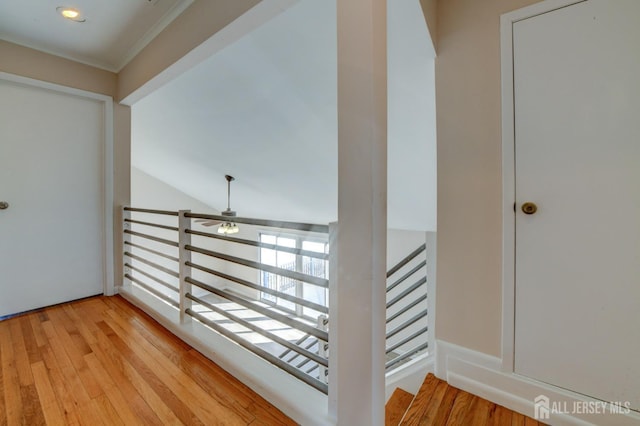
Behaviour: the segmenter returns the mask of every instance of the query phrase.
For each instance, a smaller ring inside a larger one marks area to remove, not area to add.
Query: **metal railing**
[[[387,341],[386,348],[387,361],[385,366],[388,372],[397,367],[428,350],[428,341],[427,310],[426,303],[427,299],[426,244],[423,244],[408,255],[387,272],[387,300],[386,307]]]
[[[242,237],[242,232],[232,237],[201,229],[193,219],[228,221],[227,217],[185,211],[177,212],[125,207],[123,211],[124,221],[124,238],[125,278],[133,285],[143,289],[178,310],[182,320],[194,319],[313,387],[326,394],[328,390],[326,375],[328,364],[328,333],[326,317],[327,306],[262,284],[259,278],[263,272],[295,282],[327,289],[328,279],[285,267],[280,267],[260,262],[259,249],[275,250],[328,262],[328,254],[275,245]],[[257,234],[256,226],[261,230],[293,231],[327,239],[329,226],[310,224],[242,218],[232,219],[253,235]],[[260,300],[260,293],[265,293],[297,305],[315,310],[321,314],[315,322],[295,315],[278,307]]]
[[[321,225],[242,218],[233,218],[236,223],[243,225],[241,233],[230,236],[217,233],[198,224],[195,219],[227,221],[228,217],[213,215],[125,207],[123,211],[124,229],[124,276],[132,286],[140,288],[174,308],[182,321],[194,319],[320,391],[328,393],[329,310],[327,305],[292,294],[285,287],[274,285],[273,277],[280,277],[282,283],[294,283],[328,289],[329,281],[304,262],[296,262],[299,270],[289,263],[276,266],[260,261],[260,250],[265,249],[311,259],[315,262],[329,262],[329,254],[262,242],[257,236],[259,232],[272,230],[276,233],[291,231],[311,236],[315,239],[327,239],[329,226]],[[426,246],[421,245],[387,272],[387,358],[386,368],[389,372],[427,350],[427,311]],[[303,317],[265,299],[264,294],[316,312],[314,318]]]

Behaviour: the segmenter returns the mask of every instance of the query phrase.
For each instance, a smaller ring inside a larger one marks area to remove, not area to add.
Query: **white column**
[[[387,127],[386,0],[337,0],[338,61],[338,229],[335,247],[338,253],[337,268],[330,307],[330,413],[335,416],[337,425],[384,425],[385,310],[387,201]]]
[[[191,228],[191,219],[185,216],[186,213],[190,213],[190,210],[180,210],[178,222],[179,226],[179,265],[180,315],[180,322],[184,323],[190,320],[191,317],[185,313],[186,309],[190,309],[192,306],[192,300],[185,297],[187,293],[191,293],[192,289],[192,285],[186,281],[186,278],[191,276],[191,267],[186,264],[191,261],[191,252],[186,250],[186,246],[191,244],[191,234],[187,233],[186,231]]]

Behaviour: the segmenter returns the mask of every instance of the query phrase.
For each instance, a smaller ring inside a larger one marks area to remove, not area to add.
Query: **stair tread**
[[[399,388],[396,388],[385,406],[385,426],[397,426],[400,422],[414,399],[414,395]]]
[[[402,422],[403,425],[418,425],[422,417],[427,409],[432,396],[439,382],[445,383],[438,379],[430,372],[426,377],[407,412]]]
[[[454,426],[465,425],[523,425],[542,426],[540,422],[487,400],[454,387],[430,373],[426,377],[419,390],[399,424],[403,426],[424,426],[435,425],[439,426],[446,425]],[[385,424],[399,425],[397,422]]]

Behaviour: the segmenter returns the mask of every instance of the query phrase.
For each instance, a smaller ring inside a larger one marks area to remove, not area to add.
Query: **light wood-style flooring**
[[[400,389],[396,389],[387,403],[385,409],[386,419],[385,426],[425,426],[429,425],[440,426],[543,426],[543,424],[533,419],[452,386],[429,373],[415,397]]]
[[[29,313],[0,322],[0,425],[181,425],[295,425],[293,421],[254,392],[120,297],[90,298]]]

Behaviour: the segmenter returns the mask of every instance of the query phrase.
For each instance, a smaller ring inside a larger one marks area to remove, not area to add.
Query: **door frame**
[[[502,203],[502,328],[501,371],[508,373],[514,373],[515,351],[515,244],[516,240],[515,229],[515,208],[516,204],[515,191],[515,134],[513,44],[513,26],[516,22],[580,3],[589,0],[546,0],[539,3],[501,15],[500,24],[501,67],[502,141]]]
[[[114,245],[113,241],[114,233],[113,226],[114,222],[113,189],[113,99],[109,96],[38,80],[4,72],[0,72],[0,80],[32,87],[80,97],[101,102],[103,106],[104,114],[103,118],[104,122],[103,137],[101,150],[102,154],[102,173],[101,177],[102,207],[102,241],[101,245],[102,255],[102,271],[103,293],[109,296],[115,293],[114,278],[114,255],[113,251]]]

